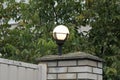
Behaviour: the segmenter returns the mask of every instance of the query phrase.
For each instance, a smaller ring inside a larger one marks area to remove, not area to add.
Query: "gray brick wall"
[[[69,59],[66,55],[64,58],[61,56],[59,57],[58,55],[58,58],[51,58],[53,59],[47,58],[42,58],[44,59],[40,62],[45,63],[46,63],[48,67],[47,70],[48,68],[47,73],[47,80],[103,80],[102,76],[103,72],[102,67],[103,69],[102,65],[102,61],[98,59],[95,58],[98,58],[94,56],[93,60],[91,57],[87,57],[87,59],[85,55],[84,58],[78,57],[77,58],[73,56],[70,58],[69,56]]]
[[[48,64],[48,75],[47,79],[50,80],[65,80],[63,79],[67,80],[71,80],[69,79],[75,80],[84,79],[84,80],[88,79],[95,80],[102,80],[102,72],[103,74],[102,69],[102,64],[103,63],[89,60],[70,60],[72,61],[68,60],[70,61],[60,61],[54,62],[56,61],[44,62]],[[98,64],[100,65],[97,65]]]

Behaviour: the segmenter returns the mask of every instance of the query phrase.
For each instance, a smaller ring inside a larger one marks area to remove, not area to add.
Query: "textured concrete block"
[[[77,64],[76,60],[72,60],[70,61],[60,61],[58,62],[58,66],[76,66]]]
[[[88,73],[79,73],[78,75],[78,79],[82,79],[83,80],[83,79],[88,80],[89,79],[93,80],[97,80],[97,75],[96,74]]]
[[[71,74],[69,73],[65,74],[58,74],[58,79],[68,79],[66,80],[71,79],[75,79],[76,80],[76,74],[72,73]]]
[[[47,62],[47,64],[50,68],[51,67],[57,66],[57,61],[53,61],[55,62]]]
[[[82,67],[68,67],[68,72],[92,72],[92,67],[84,66],[80,66]]]
[[[39,77],[38,75],[39,79],[44,80],[46,80],[47,76],[46,72],[47,74],[47,65],[45,64],[41,64],[37,65],[39,66],[39,72],[38,73]]]
[[[98,62],[98,66],[99,68],[103,68],[103,66],[102,62]]]
[[[78,65],[86,65],[93,66],[97,67],[97,62],[96,61],[86,60],[78,60]]]
[[[48,74],[47,76],[47,80],[48,79],[54,80],[52,79],[57,79],[57,74]]]
[[[55,68],[50,68],[48,69],[48,73],[63,73],[67,72],[67,67],[57,67]]]
[[[102,75],[98,75],[98,80],[103,80],[103,76]]]
[[[104,73],[102,71],[104,70],[97,68],[93,68],[93,73],[100,74]]]

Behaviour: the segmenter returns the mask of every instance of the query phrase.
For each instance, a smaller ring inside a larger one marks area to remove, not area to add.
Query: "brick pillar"
[[[103,69],[102,64],[103,60],[97,57],[90,54],[89,54],[82,52],[75,52],[77,53],[72,53],[60,56],[56,55],[46,56],[39,59],[40,63],[44,63],[47,64],[47,80],[103,80],[102,76],[103,72],[102,67]]]

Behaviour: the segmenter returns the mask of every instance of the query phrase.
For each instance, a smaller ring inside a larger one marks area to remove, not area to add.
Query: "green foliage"
[[[120,23],[119,24],[120,20],[120,13],[119,6],[120,8],[119,0],[96,0],[90,8],[95,14],[93,18],[91,19],[93,19],[90,23],[92,27],[92,29],[90,31],[89,40],[94,48],[96,50],[92,51],[97,54],[96,55],[104,59],[105,59],[106,63],[104,68],[105,72],[105,80],[116,80],[120,79],[119,62],[120,64],[120,41],[119,43],[120,37],[120,25],[119,27]]]
[[[69,39],[66,42],[63,47],[63,53],[73,52],[78,51],[84,51],[100,57],[104,59],[105,60],[104,69],[104,75],[105,73],[104,79],[107,80],[119,80],[120,78],[120,72],[119,68],[120,64],[120,29],[119,24],[120,26],[120,0],[79,0],[79,3],[74,0],[29,0],[29,3],[25,3],[24,1],[19,2],[15,2],[15,0],[0,0],[0,51],[1,57],[11,59],[35,63],[35,59],[45,55],[53,54],[57,54],[57,46],[52,38],[52,31],[55,26],[61,24],[68,26],[70,33]],[[89,25],[93,28],[90,31],[89,30],[85,36],[83,33],[78,33],[78,29],[82,24],[84,26]],[[7,23],[12,19],[17,22],[17,26],[16,24],[13,30],[10,24]]]

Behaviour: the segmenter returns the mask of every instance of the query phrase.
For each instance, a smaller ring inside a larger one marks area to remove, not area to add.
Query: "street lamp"
[[[58,46],[58,51],[59,55],[62,55],[62,46],[67,38],[69,34],[69,31],[67,27],[63,25],[59,25],[55,27],[53,31],[53,38],[55,39]]]

